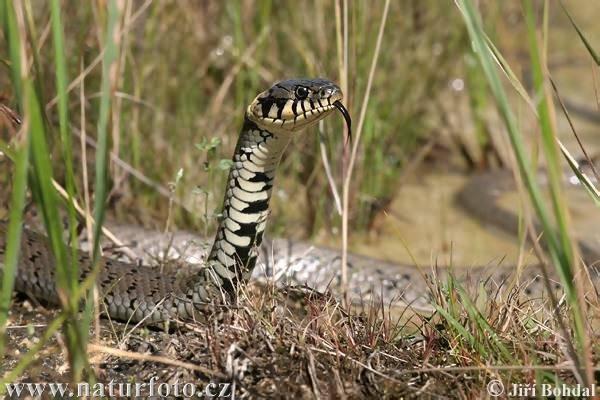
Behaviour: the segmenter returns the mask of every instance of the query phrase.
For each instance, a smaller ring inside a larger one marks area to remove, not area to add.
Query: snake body
[[[340,279],[340,253],[335,250],[316,247],[304,242],[282,239],[263,241],[275,171],[284,150],[295,133],[323,118],[340,105],[341,93],[336,85],[326,79],[282,81],[257,96],[246,111],[243,125],[234,154],[225,193],[222,216],[213,243],[193,233],[181,231],[170,235],[129,226],[114,226],[110,229],[142,258],[143,264],[156,263],[156,259],[175,259],[187,267],[172,273],[115,258],[101,258],[97,282],[108,314],[115,319],[155,323],[171,319],[193,319],[200,313],[231,301],[238,287],[251,278],[270,278],[279,282],[305,284],[319,291],[335,288]],[[432,309],[424,274],[431,268],[388,262],[352,254],[348,256],[349,274],[349,288],[353,301],[379,299],[388,302],[399,300],[421,309]],[[59,303],[55,286],[55,265],[47,239],[42,235],[25,229],[22,238],[20,263],[15,282],[15,289],[51,303]],[[518,217],[495,203],[499,194],[513,187],[512,176],[504,171],[475,176],[457,195],[458,202],[479,220],[513,233],[518,232]],[[514,265],[491,265],[453,270],[459,282],[470,280],[476,282],[491,278],[500,284],[516,270]],[[535,297],[542,296],[546,289],[536,268],[528,268],[521,277],[526,293]],[[599,274],[593,266],[600,258],[600,253],[594,247],[581,243],[583,261],[590,267],[590,276],[597,285]],[[82,280],[91,272],[91,259],[81,250],[78,261]],[[0,262],[5,246],[6,226],[0,223]],[[443,279],[447,272],[444,268],[434,271],[437,279]]]
[[[114,319],[137,322],[143,320],[152,323],[173,319],[194,320],[201,312],[232,300],[238,287],[249,279],[254,269],[267,220],[274,176],[283,152],[294,135],[322,119],[338,107],[349,122],[349,116],[341,104],[342,94],[337,85],[326,79],[293,79],[276,83],[268,90],[259,94],[246,110],[243,124],[234,153],[226,187],[222,215],[212,247],[204,263],[195,271],[184,270],[171,274],[163,274],[160,270],[108,258],[101,258],[97,283],[108,313]],[[55,284],[54,259],[47,240],[41,235],[25,230],[22,236],[21,255],[15,283],[15,289],[51,303],[58,303],[59,298]],[[80,279],[85,279],[92,271],[92,262],[86,254],[79,254]],[[5,249],[6,227],[0,225],[0,257]]]
[[[282,238],[263,241],[259,249],[258,266],[253,270],[252,279],[270,279],[282,285],[305,285],[321,292],[338,288],[341,283],[341,255],[338,250],[313,245],[307,242]],[[348,286],[352,301],[358,302],[378,299],[388,303],[399,301],[421,310],[432,310],[431,301],[425,275],[432,273],[429,265],[419,266],[412,264],[391,262],[350,253],[348,257]],[[110,225],[110,230],[133,251],[144,264],[152,264],[166,260],[183,264],[199,266],[203,264],[209,255],[210,242],[194,233],[187,231],[178,231],[170,234],[141,228],[136,225]],[[455,195],[456,203],[475,219],[486,225],[492,226],[512,235],[517,235],[519,228],[519,217],[511,211],[498,205],[499,196],[516,188],[511,171],[503,170],[474,175]],[[455,266],[452,272],[459,282],[472,282],[491,281],[500,286],[518,269],[516,265],[490,263],[489,265],[473,266]],[[524,292],[531,298],[540,298],[547,292],[538,266],[530,265],[521,272],[520,281]],[[578,242],[582,257],[589,269],[594,284],[598,287],[600,275],[596,265],[600,258],[600,253],[596,247],[586,242]],[[448,268],[440,268],[435,271],[435,279],[442,280],[447,276]],[[552,282],[558,290],[558,278],[550,271]]]

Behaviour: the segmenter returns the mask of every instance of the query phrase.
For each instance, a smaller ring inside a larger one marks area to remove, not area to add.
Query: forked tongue
[[[344,118],[347,126],[348,132],[348,140],[351,144],[352,140],[351,119],[350,115],[348,111],[341,102],[339,99],[332,104],[340,111]]]

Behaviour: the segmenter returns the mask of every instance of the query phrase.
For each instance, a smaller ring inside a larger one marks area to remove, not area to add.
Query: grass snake
[[[294,135],[322,119],[338,108],[349,123],[348,113],[341,104],[342,94],[338,86],[325,79],[294,79],[276,83],[268,90],[258,95],[246,110],[225,190],[222,214],[213,243],[193,233],[183,231],[168,235],[131,226],[114,226],[110,229],[141,257],[142,263],[107,257],[101,258],[97,283],[108,314],[118,320],[157,322],[172,319],[193,319],[201,313],[232,301],[238,288],[251,278],[269,277],[285,283],[305,284],[319,291],[335,288],[340,278],[340,255],[338,251],[312,246],[305,242],[283,239],[263,240],[276,170],[284,150]],[[424,277],[430,268],[388,262],[351,254],[349,258],[349,290],[354,301],[377,298],[386,301],[400,300],[417,308],[430,309],[427,281]],[[456,196],[458,203],[482,222],[491,224],[511,233],[518,232],[518,216],[496,204],[497,195],[514,187],[512,176],[505,171],[475,175]],[[15,282],[16,290],[54,304],[59,303],[55,285],[55,264],[46,237],[26,228],[23,233],[19,266]],[[516,270],[514,265],[455,268],[454,273],[461,282],[470,279],[475,282],[491,278],[501,283]],[[520,278],[529,296],[542,296],[546,290],[537,268],[529,267]],[[595,247],[580,243],[582,257],[594,282],[598,281],[598,273],[594,266],[600,258],[600,253]],[[177,259],[182,268],[165,272],[145,264],[156,263],[157,258]],[[79,251],[78,262],[82,279],[90,273],[91,261],[85,251]],[[0,222],[0,263],[5,249],[6,225]],[[435,279],[442,279],[447,272],[444,268],[436,270]]]

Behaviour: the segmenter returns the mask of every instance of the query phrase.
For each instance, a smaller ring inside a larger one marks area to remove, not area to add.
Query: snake
[[[341,282],[341,256],[338,250],[313,245],[307,242],[279,238],[263,240],[276,170],[283,153],[293,137],[337,109],[341,112],[350,127],[350,117],[342,102],[342,92],[336,84],[326,79],[293,79],[279,82],[257,96],[245,111],[244,120],[234,153],[224,195],[223,208],[215,237],[212,242],[193,232],[178,231],[171,234],[118,224],[109,228],[139,256],[138,260],[126,260],[116,252],[112,256],[101,257],[96,281],[108,315],[115,320],[152,323],[175,319],[186,320],[195,319],[219,306],[233,303],[239,290],[251,279],[271,279],[284,285],[299,284],[319,292],[334,290]],[[412,264],[396,263],[350,253],[347,258],[348,274],[347,288],[353,302],[375,301],[400,302],[418,309],[431,310],[433,301],[429,296],[432,278],[441,282],[450,273],[447,268],[434,268],[429,274],[426,268]],[[456,195],[457,203],[483,223],[493,225],[513,234],[518,231],[519,218],[496,204],[499,195],[515,187],[512,175],[504,170],[475,175]],[[23,229],[20,258],[14,289],[51,304],[59,304],[55,281],[55,263],[46,236],[29,229]],[[457,282],[494,282],[500,287],[516,270],[516,265],[482,265],[451,269]],[[520,276],[525,295],[540,298],[548,290],[537,268],[530,266]],[[595,264],[600,258],[600,252],[590,245],[580,243],[581,254],[595,284],[600,276]],[[85,279],[92,271],[92,263],[83,241],[78,257],[81,279]],[[177,260],[176,268],[166,272],[155,266],[159,259]],[[0,222],[0,266],[5,247],[6,224]],[[560,289],[557,279],[553,279],[556,291]]]
[[[108,314],[112,318],[123,321],[156,323],[171,320],[196,320],[220,305],[232,303],[239,289],[250,278],[255,267],[269,213],[269,206],[277,167],[285,150],[292,138],[338,109],[342,113],[349,128],[351,119],[341,101],[343,97],[340,87],[328,79],[317,78],[313,79],[291,79],[278,82],[256,96],[246,109],[241,129],[234,152],[226,186],[221,216],[213,243],[204,263],[198,268],[184,268],[166,275],[159,269],[104,257],[99,260],[96,282]],[[43,235],[24,229],[20,250],[20,259],[15,278],[15,289],[52,304],[57,304],[59,300],[55,279],[56,266],[48,240]],[[81,281],[93,272],[92,259],[85,252],[79,252],[77,261]],[[6,247],[6,225],[0,227],[0,257],[4,254]]]

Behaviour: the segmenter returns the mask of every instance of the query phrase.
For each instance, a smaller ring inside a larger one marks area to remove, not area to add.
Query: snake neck
[[[269,206],[276,169],[280,161],[282,154],[290,140],[290,135],[275,133],[262,129],[246,116],[234,153],[226,187],[222,213],[213,246],[208,258],[208,264],[225,282],[229,281],[234,288],[237,282],[249,280],[258,255],[258,249],[261,244],[269,212]]]

